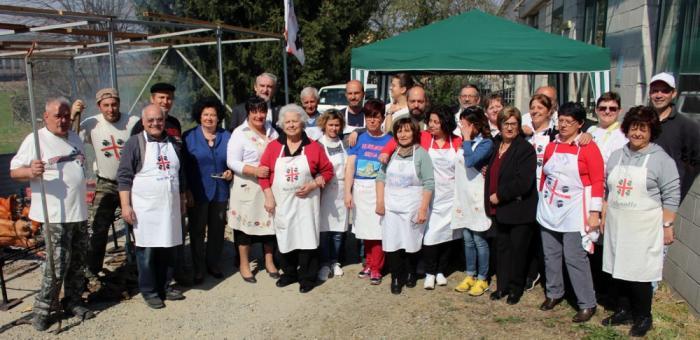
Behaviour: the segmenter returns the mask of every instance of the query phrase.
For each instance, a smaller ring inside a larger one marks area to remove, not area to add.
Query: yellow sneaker
[[[477,282],[475,278],[471,276],[466,276],[463,280],[459,285],[455,287],[455,291],[462,292],[468,292],[473,285]]]
[[[472,286],[468,293],[472,296],[479,296],[484,294],[489,288],[489,284],[484,280],[477,280]]]

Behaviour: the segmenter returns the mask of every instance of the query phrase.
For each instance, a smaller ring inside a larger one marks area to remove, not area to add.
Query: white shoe
[[[323,266],[322,266],[318,273],[318,277],[319,281],[325,281],[329,278],[331,273],[331,269],[329,266],[325,265]]]
[[[436,276],[436,282],[438,286],[446,286],[447,284],[447,280],[443,274],[444,273],[438,273]]]
[[[333,268],[333,270],[334,276],[339,277],[343,276],[344,273],[339,263],[334,263]]]
[[[426,274],[426,276],[424,282],[424,289],[429,290],[433,290],[435,287],[435,276],[431,274]]]

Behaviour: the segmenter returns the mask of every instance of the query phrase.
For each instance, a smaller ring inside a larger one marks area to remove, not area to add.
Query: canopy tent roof
[[[382,72],[412,71],[437,72],[514,73],[558,73],[610,71],[610,53],[608,49],[599,47],[545,32],[476,10],[471,11],[434,23],[427,26],[367,45],[352,49],[352,68]]]

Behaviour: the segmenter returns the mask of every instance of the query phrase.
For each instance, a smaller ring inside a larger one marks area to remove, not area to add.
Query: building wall
[[[658,0],[608,0],[605,45],[611,52],[611,90],[618,92],[621,96],[623,109],[648,102],[648,83],[654,72],[658,13]],[[700,178],[698,178],[680,207],[675,224],[677,241],[670,247],[664,268],[664,280],[688,302],[696,313],[700,313]],[[552,5],[552,0],[539,1],[535,0],[526,0],[517,9],[518,1],[505,1],[499,13],[504,17],[517,22],[526,23],[528,17],[539,11],[538,29],[550,32]],[[569,38],[582,40],[585,0],[564,1],[564,21],[571,20],[574,26],[567,33]],[[530,90],[547,83],[547,76],[535,76],[535,86],[530,86],[528,76],[517,76],[516,81],[515,105],[525,112],[531,95]],[[574,76],[570,76],[569,87],[569,100],[576,100],[575,96],[577,83]]]

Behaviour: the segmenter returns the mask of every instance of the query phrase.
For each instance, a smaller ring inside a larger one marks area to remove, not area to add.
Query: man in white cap
[[[675,161],[680,176],[681,186],[681,200],[688,192],[700,170],[700,126],[693,120],[679,113],[673,102],[677,95],[675,78],[669,73],[663,72],[652,76],[649,87],[649,98],[651,105],[656,111],[662,124],[662,132],[654,142],[663,148]]]

